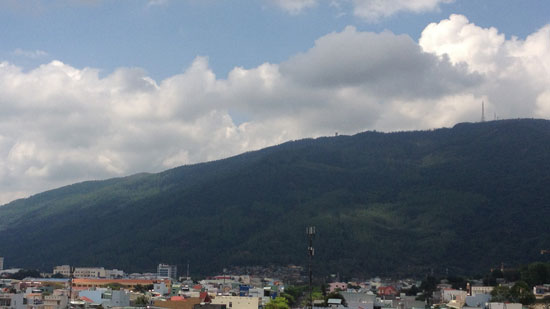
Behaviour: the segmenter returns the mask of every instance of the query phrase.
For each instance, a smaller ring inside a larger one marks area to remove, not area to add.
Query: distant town
[[[330,282],[308,286],[303,267],[290,265],[285,267],[236,267],[222,274],[193,281],[186,270],[185,276],[179,276],[176,265],[158,264],[156,273],[126,273],[122,270],[99,267],[77,267],[62,265],[54,267],[51,273],[43,273],[18,268],[4,269],[4,258],[0,257],[0,309],[7,309],[126,308],[137,307],[179,309],[276,309],[299,308],[402,309],[446,308],[453,309],[512,309],[533,308],[548,309],[550,304],[550,283],[540,284],[529,287],[525,281],[512,281],[504,269],[492,270],[489,277],[479,280],[466,280],[459,278],[436,279],[430,275],[421,280],[409,279],[385,279],[377,277],[364,280],[341,281],[338,275],[331,276]],[[539,263],[531,268],[536,269],[526,275],[540,281],[550,279],[549,264]],[[269,277],[275,274],[281,277]]]

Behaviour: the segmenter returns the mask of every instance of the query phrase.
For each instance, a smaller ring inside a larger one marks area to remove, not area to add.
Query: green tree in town
[[[534,303],[536,299],[531,289],[527,283],[523,281],[519,281],[514,284],[514,285],[510,290],[510,301],[513,301],[518,302],[524,305],[529,305]]]
[[[135,306],[140,307],[146,307],[149,303],[147,296],[141,295],[140,296],[139,295],[134,303]]]
[[[273,299],[264,307],[267,309],[289,309],[289,307],[288,300],[284,297],[279,296],[274,299]]]
[[[496,286],[491,292],[491,301],[494,302],[505,302],[509,300],[510,296],[510,288],[506,286]]]

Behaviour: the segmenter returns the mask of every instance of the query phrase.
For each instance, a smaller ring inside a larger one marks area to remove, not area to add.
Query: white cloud
[[[40,50],[26,50],[18,48],[11,53],[17,56],[27,57],[28,58],[35,59],[44,57],[48,56],[48,53],[44,51]]]
[[[438,10],[440,5],[453,2],[456,0],[332,0],[327,2],[329,6],[336,7],[339,11],[343,7],[342,3],[350,2],[354,15],[369,22],[378,22],[380,19],[389,17],[400,12],[410,12],[417,13]],[[320,0],[271,0],[278,6],[292,14],[301,13],[304,9],[314,7],[320,3]],[[341,11],[338,16],[347,14]]]
[[[420,46],[426,51],[448,59],[454,64],[465,63],[468,67],[470,72],[478,72],[483,74],[485,82],[479,85],[479,92],[487,95],[496,113],[504,117],[549,117],[545,92],[550,91],[550,25],[543,27],[523,40],[513,37],[508,40],[494,28],[482,28],[469,22],[467,18],[461,15],[451,15],[448,19],[428,25],[423,32],[419,42]]]
[[[354,14],[359,17],[371,22],[375,22],[382,18],[388,17],[400,12],[412,12],[417,13],[436,10],[438,9],[440,4],[442,4],[454,2],[454,0],[353,0],[354,6]]]
[[[318,0],[272,0],[276,5],[292,14],[297,14],[301,12],[302,10],[316,6],[318,2]]]
[[[148,0],[147,6],[159,6],[167,4],[169,0]]]
[[[154,172],[178,165],[217,159],[294,139],[339,133],[350,134],[369,129],[386,130],[422,129],[453,125],[457,122],[480,120],[480,101],[485,100],[488,115],[495,111],[502,117],[550,116],[550,26],[544,27],[524,40],[507,39],[495,29],[484,29],[470,23],[465,17],[456,15],[425,28],[419,43],[406,36],[384,32],[379,34],[362,32],[352,27],[320,37],[311,49],[296,55],[281,63],[266,63],[251,69],[235,67],[224,80],[217,77],[209,67],[207,58],[198,56],[184,73],[156,82],[141,69],[121,68],[103,77],[93,68],[75,68],[58,60],[27,71],[7,62],[0,63],[0,178],[2,201],[81,180],[106,178],[140,172]],[[236,124],[231,114],[245,116],[246,121]]]

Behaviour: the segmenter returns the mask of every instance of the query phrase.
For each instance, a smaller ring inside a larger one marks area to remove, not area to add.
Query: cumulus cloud
[[[548,117],[550,112],[550,25],[522,40],[514,38],[508,40],[495,29],[480,28],[458,14],[447,19],[427,26],[418,44],[409,37],[388,32],[378,33],[361,32],[352,27],[320,37],[311,48],[280,63],[266,63],[250,69],[236,67],[223,79],[216,76],[210,68],[206,57],[199,57],[182,73],[156,82],[139,68],[121,68],[103,77],[95,68],[76,68],[60,61],[53,61],[28,71],[7,62],[0,63],[0,181],[3,189],[0,195],[2,201],[81,180],[106,178],[140,172],[156,172],[175,166],[217,159],[295,139],[340,133],[350,134],[369,129],[384,130],[426,129],[452,125],[461,121],[479,120],[481,100],[485,101],[488,115],[494,110],[503,117],[537,116]],[[245,121],[236,122],[232,115],[245,115]]]
[[[482,28],[472,23],[463,15],[451,15],[448,19],[428,25],[422,33],[419,44],[424,50],[450,60],[455,65],[463,64],[467,65],[470,72],[478,72],[484,76],[485,82],[479,85],[479,93],[485,94],[495,112],[506,117],[549,117],[548,108],[547,94],[550,89],[550,25],[545,26],[523,40],[513,37],[508,40],[495,28]]]

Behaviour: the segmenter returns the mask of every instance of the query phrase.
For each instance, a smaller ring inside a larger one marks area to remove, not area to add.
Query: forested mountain
[[[48,270],[55,265],[106,266],[132,271],[153,270],[158,263],[192,264],[192,273],[201,274],[217,272],[230,265],[306,264],[307,258],[305,226],[317,226],[315,265],[318,272],[354,275],[389,274],[423,274],[430,269],[462,273],[485,272],[487,268],[504,262],[513,266],[540,258],[540,249],[550,249],[550,121],[524,119],[459,124],[452,128],[427,131],[387,133],[366,132],[350,136],[340,136],[294,141],[218,161],[175,168],[158,174],[137,174],[129,177],[75,184],[12,202],[0,208],[0,253],[10,265]]]

